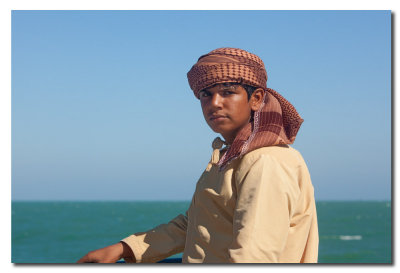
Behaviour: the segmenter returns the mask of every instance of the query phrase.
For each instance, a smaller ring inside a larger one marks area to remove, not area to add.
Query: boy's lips
[[[211,115],[209,118],[210,121],[219,121],[227,118],[227,116],[221,115]]]

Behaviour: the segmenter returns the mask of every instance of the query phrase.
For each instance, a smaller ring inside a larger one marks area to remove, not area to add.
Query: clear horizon
[[[49,200],[38,200],[18,199],[16,200],[10,200],[13,202],[191,202],[191,200],[138,200],[90,200],[86,199],[78,200],[63,200],[59,199]],[[377,199],[362,199],[358,200],[354,199],[338,200],[329,200],[331,199],[324,200],[320,200],[316,199],[316,202],[390,202],[393,200],[389,199],[385,200]]]

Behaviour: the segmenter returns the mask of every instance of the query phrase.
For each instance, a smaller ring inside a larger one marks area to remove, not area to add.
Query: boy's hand
[[[81,258],[77,263],[114,263],[124,257],[128,257],[132,259],[133,258],[133,254],[130,248],[125,243],[119,242],[119,243],[112,245],[99,249],[92,251],[91,251]]]

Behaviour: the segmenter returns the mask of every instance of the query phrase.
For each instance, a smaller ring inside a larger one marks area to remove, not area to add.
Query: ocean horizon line
[[[79,199],[13,199],[15,200],[11,200],[11,202],[191,202],[191,200],[182,200],[178,199],[174,200],[150,199],[146,199],[130,200],[126,199],[122,200],[116,199],[95,199],[91,200]],[[389,199],[320,199],[316,199],[316,202],[391,202],[391,200]]]

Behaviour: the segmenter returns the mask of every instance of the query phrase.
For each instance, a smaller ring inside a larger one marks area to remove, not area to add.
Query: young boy
[[[148,263],[161,260],[172,255],[183,251],[182,263],[316,263],[318,254],[318,232],[314,193],[307,167],[299,152],[287,145],[293,143],[300,126],[303,121],[293,106],[279,94],[266,86],[267,76],[264,64],[258,56],[240,49],[230,48],[220,48],[200,57],[198,61],[188,73],[189,84],[195,95],[200,101],[205,120],[212,130],[220,134],[225,139],[216,138],[212,145],[213,149],[212,158],[199,180],[189,208],[185,215],[180,215],[168,223],[159,226],[149,231],[135,234],[114,245],[90,252],[77,262],[115,262],[123,257],[128,262]]]

